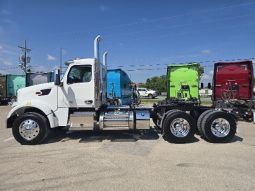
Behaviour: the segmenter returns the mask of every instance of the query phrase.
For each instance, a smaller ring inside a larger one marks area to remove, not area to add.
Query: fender
[[[7,128],[8,128],[12,127],[10,125],[17,116],[22,114],[26,112],[26,110],[32,111],[30,110],[36,110],[46,116],[49,122],[51,128],[59,126],[58,121],[58,120],[51,107],[47,104],[46,103],[39,100],[31,100],[21,103],[19,103],[8,113],[7,118]]]
[[[170,110],[164,113],[162,117],[160,125],[161,129],[162,133],[163,131],[163,124],[167,115],[170,113],[178,111],[182,111],[181,110],[175,109],[171,110]]]

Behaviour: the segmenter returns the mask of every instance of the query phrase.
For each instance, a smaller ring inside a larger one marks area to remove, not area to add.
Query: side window
[[[92,70],[91,66],[73,66],[68,74],[67,78],[67,82],[68,84],[79,83],[90,82],[92,77]]]

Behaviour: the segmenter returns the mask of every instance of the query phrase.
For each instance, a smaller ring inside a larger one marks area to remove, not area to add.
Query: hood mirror
[[[61,84],[60,79],[60,69],[56,69],[54,72],[54,84],[58,86]]]

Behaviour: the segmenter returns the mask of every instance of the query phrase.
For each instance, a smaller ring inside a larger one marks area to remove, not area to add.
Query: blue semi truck
[[[109,103],[113,105],[130,105],[132,102],[132,92],[131,81],[127,74],[122,70],[120,69],[109,69],[111,70],[107,70],[107,98]]]

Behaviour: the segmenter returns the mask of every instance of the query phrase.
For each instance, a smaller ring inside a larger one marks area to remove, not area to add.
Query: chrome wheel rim
[[[230,125],[228,121],[226,119],[222,118],[218,118],[214,120],[211,125],[211,131],[214,136],[218,137],[222,138],[220,137],[225,137],[229,134],[230,130]]]
[[[19,132],[22,137],[23,138],[29,141],[30,141],[36,138],[38,135],[40,131],[40,130],[39,126],[37,122],[31,119],[28,119],[24,121],[20,124],[19,128]]]
[[[170,130],[173,135],[177,137],[186,137],[190,131],[190,125],[186,119],[182,118],[177,118],[173,120],[170,125]]]

